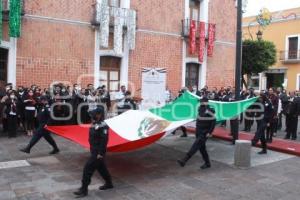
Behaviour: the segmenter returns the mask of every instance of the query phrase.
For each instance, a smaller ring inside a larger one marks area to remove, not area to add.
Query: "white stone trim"
[[[186,55],[186,46],[187,46],[185,41],[183,39],[182,52],[182,74],[181,74],[182,76],[181,87],[185,87],[186,69],[186,58],[187,60]]]
[[[101,68],[100,63],[100,55],[99,46],[100,48],[99,33],[100,35],[99,31],[95,31],[95,44],[94,61],[94,85],[96,88],[100,86],[100,66]]]
[[[180,33],[174,33],[164,32],[152,30],[142,29],[137,29],[137,32],[147,33],[149,34],[164,35],[178,37],[182,38],[180,37],[182,37]]]
[[[129,63],[129,47],[127,41],[127,36],[125,35],[123,43],[124,47],[124,51],[123,56],[121,61],[120,72],[120,85],[125,85],[127,89],[128,87],[128,79]]]
[[[51,22],[57,22],[61,23],[72,24],[88,26],[92,26],[90,22],[89,22],[74,20],[65,19],[52,17],[41,16],[37,15],[32,15],[26,14],[22,17],[29,19],[40,20]]]
[[[298,73],[297,75],[296,82],[297,80],[296,85],[296,90],[300,90],[300,73]]]
[[[9,42],[5,41],[1,41],[0,47],[7,49],[8,49],[8,56],[7,73],[7,82],[13,84],[13,87],[16,87],[16,68],[17,50],[17,39],[15,38],[10,38],[10,40]]]
[[[202,21],[206,23],[206,30],[207,28],[207,24],[209,20],[209,0],[202,0],[200,4],[200,21]],[[207,68],[207,51],[205,51],[202,65],[201,66],[200,81],[199,88],[203,88],[206,84]],[[206,33],[207,35],[207,32]]]

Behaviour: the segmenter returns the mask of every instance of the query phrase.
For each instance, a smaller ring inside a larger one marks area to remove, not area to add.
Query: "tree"
[[[274,43],[270,41],[260,40],[245,40],[243,43],[243,48],[242,69],[242,74],[245,75],[250,76],[253,74],[257,74],[267,70],[272,65],[276,63],[276,48]],[[243,82],[247,89],[247,84],[243,76]]]

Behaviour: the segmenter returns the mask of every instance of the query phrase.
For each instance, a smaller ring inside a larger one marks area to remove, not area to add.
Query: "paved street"
[[[199,155],[193,157],[184,169],[176,165],[176,159],[183,156],[193,141],[193,136],[183,139],[176,136],[168,136],[158,143],[141,150],[129,153],[119,154],[108,154],[108,165],[113,175],[115,186],[114,190],[102,192],[97,189],[103,182],[97,174],[93,179],[88,199],[128,199],[132,200],[153,199],[162,199],[166,200],[187,199],[218,199],[223,200],[230,199],[258,199],[262,200],[279,199],[299,199],[300,168],[300,159],[293,156],[269,151],[269,155],[259,156],[255,153],[260,149],[252,148],[252,161],[253,167],[247,170],[237,169],[232,165],[234,147],[226,142],[211,139],[208,144],[208,148],[212,161],[212,168],[203,172],[198,168],[202,162]],[[4,161],[26,160],[30,165],[23,167],[0,169],[0,199],[5,200],[11,199],[26,200],[43,200],[74,199],[72,192],[80,186],[80,181],[83,165],[87,158],[88,152],[72,142],[56,137],[61,150],[60,154],[56,156],[47,156],[50,147],[43,141],[34,148],[31,155],[24,155],[16,150],[28,142],[29,138],[21,136],[12,140],[0,137],[0,168]]]

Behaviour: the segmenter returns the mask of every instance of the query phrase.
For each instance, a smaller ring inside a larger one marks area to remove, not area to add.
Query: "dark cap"
[[[41,96],[40,99],[40,101],[48,101],[48,98],[45,96]]]
[[[201,103],[205,103],[209,102],[209,99],[205,96],[203,96],[200,100]]]
[[[92,111],[91,110],[91,115],[94,116],[98,114],[104,115],[104,109],[101,107],[97,107],[97,108]]]

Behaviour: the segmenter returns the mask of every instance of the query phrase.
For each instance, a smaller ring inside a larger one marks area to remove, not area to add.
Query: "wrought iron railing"
[[[280,60],[284,62],[300,62],[300,50],[293,50],[295,51],[289,50],[291,51],[280,51]]]

